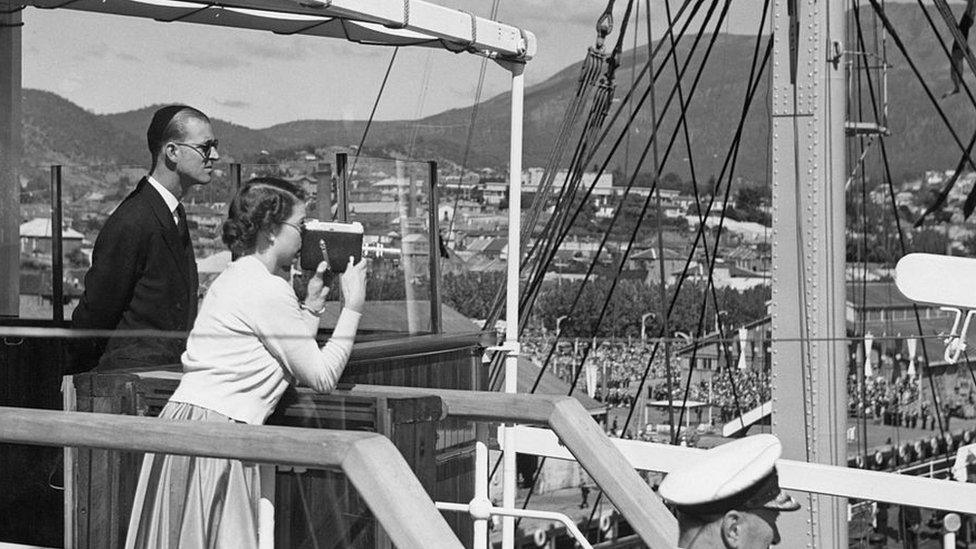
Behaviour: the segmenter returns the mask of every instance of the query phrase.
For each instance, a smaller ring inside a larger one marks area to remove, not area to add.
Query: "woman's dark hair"
[[[231,202],[227,220],[222,225],[222,239],[232,253],[232,258],[236,259],[255,250],[259,231],[273,229],[285,221],[292,215],[294,206],[306,199],[304,191],[298,186],[284,180],[272,177],[260,177],[248,181],[240,190]]]

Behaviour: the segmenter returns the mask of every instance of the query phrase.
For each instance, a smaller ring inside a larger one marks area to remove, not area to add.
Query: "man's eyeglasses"
[[[174,142],[174,144],[188,147],[194,150],[198,153],[205,159],[209,158],[214,150],[218,147],[219,143],[218,139],[213,139],[201,144],[197,144],[182,142]]]

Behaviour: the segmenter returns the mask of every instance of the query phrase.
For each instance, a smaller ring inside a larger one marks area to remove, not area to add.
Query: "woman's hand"
[[[322,250],[323,261],[319,263],[314,274],[308,282],[307,289],[306,298],[304,302],[304,307],[308,310],[321,314],[325,306],[326,298],[330,291],[329,287],[325,285],[325,272],[329,269],[328,256],[324,241],[320,241],[320,247]]]
[[[366,276],[366,258],[361,259],[356,265],[354,257],[350,256],[346,270],[341,274],[341,286],[345,302],[344,306],[354,311],[362,313],[365,300]]]
[[[330,291],[329,287],[325,285],[324,277],[329,265],[327,261],[321,261],[312,277],[308,280],[306,298],[304,302],[305,308],[311,311],[321,311],[325,308],[326,298]]]

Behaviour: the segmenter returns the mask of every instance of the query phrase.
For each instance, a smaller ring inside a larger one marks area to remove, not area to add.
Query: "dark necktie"
[[[180,202],[175,210],[179,221],[177,227],[184,247],[188,246],[190,242],[190,237],[188,229],[186,216],[184,206]]]

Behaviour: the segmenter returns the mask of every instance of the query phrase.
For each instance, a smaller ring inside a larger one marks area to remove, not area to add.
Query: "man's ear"
[[[177,155],[179,147],[172,142],[168,142],[163,145],[161,152],[163,159],[169,167],[175,165],[177,159]]]
[[[740,512],[733,510],[729,510],[723,517],[721,523],[721,529],[722,537],[726,547],[731,548],[737,548],[741,546],[743,533],[743,518]]]

